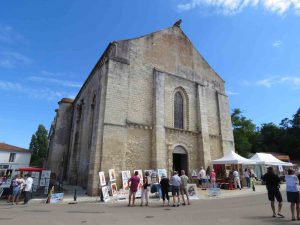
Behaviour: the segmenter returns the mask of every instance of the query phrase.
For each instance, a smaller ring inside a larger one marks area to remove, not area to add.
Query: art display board
[[[150,177],[151,177],[152,174],[154,170],[152,169],[146,169],[148,170],[144,170],[144,175],[147,171],[148,172]]]
[[[45,185],[45,179],[43,178],[41,178],[39,184],[39,186],[44,187]]]
[[[114,197],[118,195],[117,186],[117,184],[115,183],[111,183],[111,188],[112,196]]]
[[[106,181],[104,172],[102,171],[99,172],[100,186],[105,186],[106,185]]]
[[[208,191],[208,195],[212,197],[213,196],[218,196],[222,193],[221,192],[220,188],[209,188]]]
[[[62,202],[63,201],[64,193],[53,193],[55,194],[51,194],[50,197],[50,203],[55,203]]]
[[[103,200],[106,202],[110,200],[109,194],[109,190],[107,186],[103,186],[102,189]]]
[[[115,181],[116,180],[116,176],[115,171],[114,169],[109,169],[109,180],[111,181]]]
[[[129,190],[120,189],[118,192],[117,197],[118,195],[118,200],[126,200],[128,198],[129,194]]]
[[[33,171],[32,173],[31,171],[31,177],[34,178],[35,178],[39,179],[40,173],[38,172]]]
[[[162,175],[165,175],[167,178],[167,173],[166,169],[157,169],[158,179],[158,181],[159,183],[162,177]]]
[[[196,184],[187,184],[187,190],[189,198],[190,199],[199,199],[197,191],[197,187]]]
[[[130,171],[128,170],[126,171],[121,171],[122,176],[122,180],[123,188],[124,190],[128,190],[129,189],[128,186],[128,180],[130,179],[131,175]]]
[[[46,179],[44,178],[49,179],[50,179],[51,171],[49,170],[43,170],[41,174],[41,179]]]
[[[198,176],[197,170],[192,170],[192,178],[197,178]]]
[[[49,187],[47,187],[49,186],[45,187],[44,192],[45,195],[48,195]]]

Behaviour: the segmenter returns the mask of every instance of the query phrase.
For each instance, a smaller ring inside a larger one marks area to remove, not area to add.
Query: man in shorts
[[[131,196],[132,198],[132,206],[136,205],[135,204],[135,196],[138,189],[139,183],[140,183],[140,179],[138,175],[138,171],[135,171],[134,175],[132,176],[131,177],[128,181],[129,191],[129,202],[128,206],[130,206],[131,202]]]
[[[190,205],[190,203],[187,189],[188,179],[189,179],[188,176],[185,175],[185,171],[183,170],[181,170],[181,177],[180,175],[181,180],[180,191],[183,201],[183,204],[181,205],[186,205],[185,199],[184,196],[185,194],[187,199],[187,204]]]
[[[282,196],[279,189],[280,187],[280,178],[274,172],[273,167],[268,167],[267,173],[263,176],[263,181],[265,182],[268,193],[268,198],[271,203],[272,213],[273,211],[273,217],[278,217],[283,218],[285,217],[281,214],[282,204]],[[278,203],[278,211],[276,214],[275,205],[275,197]]]
[[[181,181],[181,179],[178,175],[177,171],[174,171],[172,176],[170,182],[172,186],[173,205],[173,207],[179,207],[180,203],[179,193]],[[177,199],[177,205],[176,202],[176,197]]]

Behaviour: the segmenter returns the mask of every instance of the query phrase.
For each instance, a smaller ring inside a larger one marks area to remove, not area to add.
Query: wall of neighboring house
[[[31,157],[31,153],[21,152],[20,152],[0,151],[0,167],[5,165],[9,165],[8,169],[15,169],[23,167],[29,167]],[[15,157],[13,161],[14,162],[9,162],[11,153],[15,153]]]

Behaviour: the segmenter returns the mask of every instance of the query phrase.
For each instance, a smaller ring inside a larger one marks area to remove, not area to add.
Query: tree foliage
[[[248,157],[249,153],[250,153],[253,146],[252,140],[255,138],[256,126],[252,122],[252,121],[243,116],[241,110],[236,108],[237,109],[234,109],[231,115],[232,124],[234,129],[233,132],[235,144],[235,148],[237,152],[241,155],[245,157]]]
[[[260,152],[279,152],[287,154],[293,159],[300,159],[300,107],[295,114],[292,119],[285,118],[280,122],[279,126],[273,123],[266,123],[262,124],[260,128],[256,127],[252,122],[252,121],[244,117],[240,109],[234,109],[231,116],[232,120],[233,129],[235,145],[236,151],[243,156],[247,156],[251,153]]]
[[[34,135],[32,135],[31,141],[29,147],[29,148],[32,152],[31,162],[31,166],[41,167],[43,166],[43,162],[47,155],[48,147],[48,137],[47,139],[48,133],[46,129],[43,125],[39,124],[38,128]]]

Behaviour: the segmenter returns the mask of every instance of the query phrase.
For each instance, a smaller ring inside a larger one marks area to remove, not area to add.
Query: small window
[[[14,162],[15,161],[16,153],[10,153],[9,162]]]

